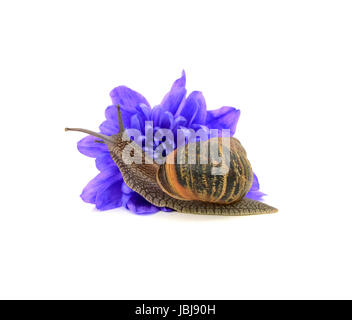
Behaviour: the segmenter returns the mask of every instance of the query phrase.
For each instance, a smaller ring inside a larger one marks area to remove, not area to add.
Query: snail
[[[106,144],[112,158],[118,167],[126,184],[152,204],[159,207],[167,207],[179,212],[184,213],[211,215],[249,215],[271,213],[277,212],[277,209],[259,201],[244,198],[251,187],[253,179],[253,172],[245,151],[238,139],[233,137],[221,138],[212,138],[206,141],[198,142],[192,142],[176,149],[167,155],[166,162],[162,164],[158,164],[151,160],[136,142],[126,136],[120,106],[117,106],[119,127],[119,133],[109,136],[84,129],[76,128],[65,128],[65,131],[79,131],[101,139],[101,142]],[[214,139],[218,139],[218,152],[226,154],[226,141],[230,147],[228,154],[229,160],[223,174],[212,175],[214,168],[220,169],[219,164],[200,162],[203,155],[201,149],[203,144],[214,142]],[[141,163],[133,162],[129,164],[123,159],[123,152],[127,146],[142,158]],[[195,148],[196,163],[177,163],[177,159],[180,155],[187,157],[188,152],[192,147]]]

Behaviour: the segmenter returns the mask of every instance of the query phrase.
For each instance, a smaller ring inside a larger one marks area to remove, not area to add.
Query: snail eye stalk
[[[65,128],[65,131],[76,131],[85,133],[93,136],[102,140],[102,141],[98,143],[107,143],[114,144],[115,142],[113,138],[109,136],[99,133],[90,130],[79,128]]]
[[[121,112],[121,110],[120,105],[117,105],[118,121],[119,129],[119,133],[123,133],[125,131],[122,117]]]

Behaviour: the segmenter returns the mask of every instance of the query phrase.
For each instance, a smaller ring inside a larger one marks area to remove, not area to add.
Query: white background
[[[170,299],[321,298],[352,298],[351,226],[352,222],[351,196],[352,20],[351,1],[56,1],[0,1],[0,95],[1,129],[0,282],[0,298],[105,298],[109,299],[146,298]],[[64,132],[64,126],[80,126],[96,130],[104,118],[104,110],[110,103],[109,93],[112,88],[124,84],[144,94],[153,106],[157,105],[184,68],[186,72],[188,92],[202,90],[210,110],[228,104],[242,109],[237,135],[245,147],[269,203],[280,210],[278,214],[247,217],[212,217],[165,213],[139,217],[123,209],[100,212],[80,199],[81,190],[96,173],[94,160],[81,155],[76,148],[76,143],[84,135]]]

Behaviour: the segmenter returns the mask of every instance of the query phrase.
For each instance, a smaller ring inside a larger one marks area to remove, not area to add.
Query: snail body
[[[146,160],[147,156],[134,141],[126,138],[119,105],[118,107],[119,133],[112,136],[108,136],[83,129],[71,128],[66,128],[66,131],[80,131],[94,136],[102,140],[107,146],[112,158],[119,168],[125,182],[131,189],[138,193],[155,206],[162,207],[167,207],[179,212],[198,214],[229,215],[248,215],[278,212],[276,208],[255,200],[244,198],[252,186],[253,176],[252,169],[247,157],[246,152],[238,140],[232,137],[223,138],[213,138],[206,141],[194,142],[178,148],[168,155],[165,163],[160,165]],[[220,156],[227,154],[225,163],[210,162],[205,157],[209,154],[201,152],[203,146],[213,144],[214,139],[218,139],[217,150]],[[142,163],[135,163],[127,164],[123,159],[123,150],[127,147],[138,150],[142,157]],[[179,155],[191,161],[183,163],[177,162]],[[189,156],[191,147],[195,148],[194,159]],[[212,174],[215,169],[224,170],[224,174]]]

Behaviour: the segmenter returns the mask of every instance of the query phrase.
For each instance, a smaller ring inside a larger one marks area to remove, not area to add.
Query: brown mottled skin
[[[131,163],[133,164],[126,164],[122,158],[122,152],[127,145],[131,144],[134,150],[140,150],[138,145],[134,142],[123,138],[124,129],[119,106],[118,107],[120,133],[112,136],[107,136],[84,129],[66,128],[65,131],[78,131],[87,133],[101,139],[108,147],[112,158],[119,168],[126,184],[133,190],[138,193],[155,206],[162,207],[167,207],[182,213],[186,213],[208,215],[224,215],[233,216],[250,215],[274,213],[278,211],[277,209],[261,202],[245,198],[235,202],[227,203],[219,203],[194,200],[183,200],[172,197],[161,188],[156,178],[160,167],[158,164],[146,164],[144,160],[147,157],[142,150],[142,164]],[[240,144],[238,140],[233,138],[232,144]]]

